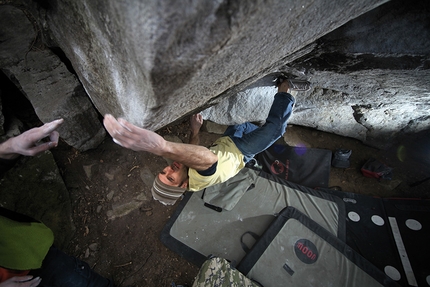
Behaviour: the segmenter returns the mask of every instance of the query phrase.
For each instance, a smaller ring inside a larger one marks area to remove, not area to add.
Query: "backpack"
[[[370,158],[363,166],[361,169],[362,174],[366,177],[381,179],[386,179],[391,180],[392,178],[392,168],[387,166],[379,161],[373,158]]]

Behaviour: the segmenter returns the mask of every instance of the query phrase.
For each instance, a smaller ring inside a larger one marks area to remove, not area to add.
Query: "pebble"
[[[93,243],[89,245],[89,249],[93,251],[97,251],[98,247],[98,243]]]
[[[85,174],[86,174],[87,178],[91,179],[92,173],[91,171],[93,164],[91,165],[84,165],[83,167]]]
[[[107,194],[107,199],[110,200],[112,199],[114,195],[114,191],[113,190]]]
[[[112,181],[114,179],[114,175],[107,173],[105,173],[105,175],[108,179],[108,180]]]

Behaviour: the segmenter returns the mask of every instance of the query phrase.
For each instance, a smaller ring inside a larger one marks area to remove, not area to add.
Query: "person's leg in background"
[[[30,273],[35,276],[40,276],[42,280],[39,286],[48,287],[113,287],[114,285],[112,281],[103,277],[91,269],[87,263],[82,261],[77,258],[68,255],[55,247],[51,247],[43,262],[41,269],[35,270]]]

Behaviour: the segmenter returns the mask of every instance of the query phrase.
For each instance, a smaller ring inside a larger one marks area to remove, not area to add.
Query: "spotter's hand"
[[[0,287],[35,287],[39,285],[41,281],[41,277],[37,277],[33,278],[34,277],[29,275],[27,276],[16,276],[6,280],[0,283]]]
[[[12,159],[17,157],[20,155],[30,156],[34,156],[42,152],[55,147],[58,145],[59,133],[55,130],[63,123],[63,119],[59,119],[45,124],[43,126],[31,129],[15,137],[11,138],[5,142],[1,144],[0,149],[0,157],[6,159]],[[46,138],[48,141],[41,141]]]

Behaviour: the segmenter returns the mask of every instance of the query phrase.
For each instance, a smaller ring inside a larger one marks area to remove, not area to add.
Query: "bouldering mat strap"
[[[249,234],[250,235],[257,241],[259,240],[260,236],[253,232],[249,231],[248,231],[243,234],[242,235],[240,241],[242,249],[247,253],[249,253],[251,249],[244,243],[244,239],[245,235]]]

